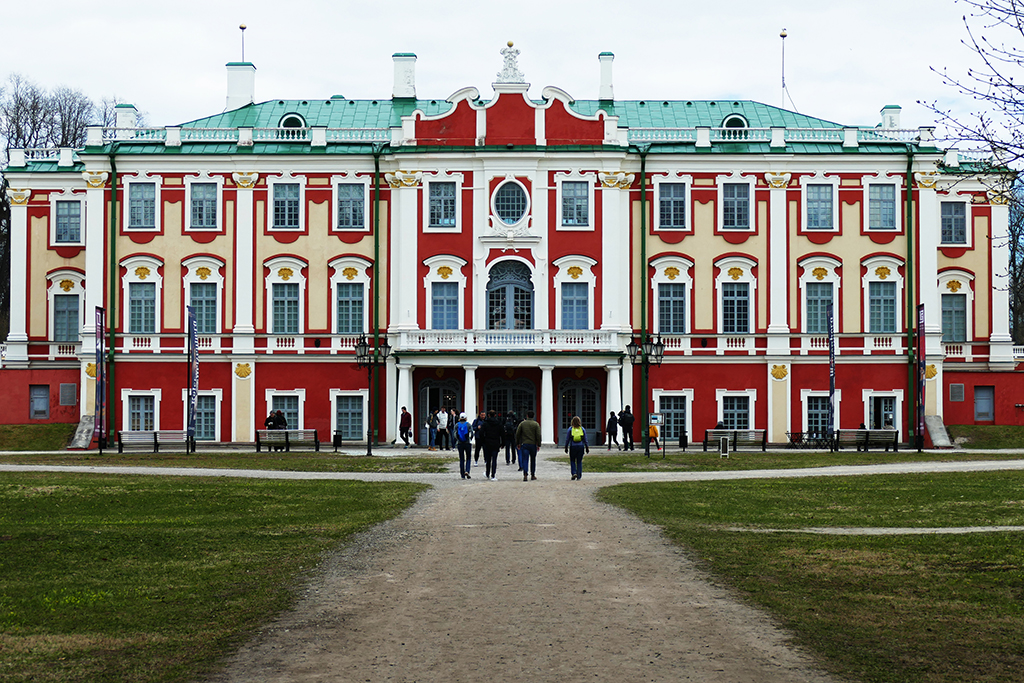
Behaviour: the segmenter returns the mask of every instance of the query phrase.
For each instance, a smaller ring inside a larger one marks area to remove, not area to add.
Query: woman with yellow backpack
[[[586,431],[582,426],[581,420],[578,416],[574,416],[571,421],[571,425],[570,429],[566,431],[565,448],[565,452],[569,455],[571,475],[571,480],[579,480],[582,475],[582,460],[584,453],[589,454],[589,446]]]

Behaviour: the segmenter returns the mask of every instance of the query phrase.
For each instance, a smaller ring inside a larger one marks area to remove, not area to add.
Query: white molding
[[[371,212],[370,195],[370,189],[372,181],[372,177],[364,175],[359,177],[354,171],[331,176],[331,221],[330,232],[340,233],[365,232],[370,231],[370,216]],[[339,227],[338,223],[339,199],[339,185],[361,185],[363,189],[363,225],[356,227]]]
[[[735,171],[727,175],[720,175],[716,178],[717,194],[716,204],[717,220],[717,227],[719,232],[747,233],[755,233],[757,217],[755,192],[756,186],[756,177],[750,176],[744,176]],[[744,228],[725,228],[724,223],[724,187],[728,185],[739,184],[748,186],[748,226]]]
[[[365,389],[349,390],[343,390],[333,388],[329,390],[329,410],[331,425],[331,434],[332,439],[337,429],[337,417],[336,398],[339,396],[359,396],[362,400],[362,423],[360,429],[360,439],[365,438],[367,433],[367,419],[369,408],[369,390]]]
[[[692,234],[694,230],[693,225],[693,215],[692,194],[693,180],[692,175],[676,172],[665,175],[652,175],[650,179],[654,190],[654,198],[652,210],[653,215],[652,220],[655,231],[663,231],[673,234]],[[685,187],[685,214],[684,227],[661,227],[661,186],[664,184],[674,185],[682,183]]]
[[[904,265],[903,261],[893,256],[885,255],[880,255],[864,259],[859,265],[867,271],[861,278],[862,288],[861,300],[862,318],[862,330],[870,334],[895,336],[901,334],[904,328],[904,321],[906,313],[903,293],[904,285],[904,276],[898,271]],[[896,313],[895,330],[891,332],[875,332],[870,330],[870,282],[895,282]],[[887,267],[889,271],[883,279],[877,271],[881,267]]]
[[[49,218],[49,246],[58,248],[67,247],[84,247],[86,243],[86,194],[79,192],[73,192],[69,187],[61,191],[54,191],[49,194],[50,211]],[[79,206],[79,237],[78,241],[57,242],[58,214],[57,210],[58,202],[77,202]]]
[[[74,295],[79,297],[78,323],[76,328],[79,338],[75,345],[85,342],[86,306],[85,277],[77,271],[66,269],[59,269],[48,274],[47,278],[50,282],[47,288],[47,338],[51,343],[51,360],[52,358],[54,345],[65,345],[73,342],[54,342],[55,308],[55,295]],[[62,284],[63,280],[72,282],[70,289],[65,290]]]
[[[309,267],[307,263],[295,257],[289,256],[279,256],[264,262],[264,267],[268,268],[269,272],[265,278],[265,315],[264,326],[269,334],[279,336],[301,335],[306,330],[306,278],[302,273],[302,269]],[[299,284],[299,308],[298,329],[296,333],[280,332],[273,329],[273,284]],[[282,269],[291,269],[291,274],[285,279]],[[296,349],[300,354],[303,350],[300,344]]]
[[[461,329],[465,319],[465,293],[468,280],[463,270],[468,262],[456,256],[443,254],[424,259],[423,264],[429,269],[423,279],[423,285],[425,292],[425,329],[435,329],[432,317],[433,313],[432,284],[437,283],[446,283],[453,282],[458,285],[458,325],[457,329]],[[446,277],[438,271],[445,267],[450,268],[451,272]]]
[[[494,188],[488,199],[489,218],[489,224],[493,230],[519,232],[525,229],[529,229],[532,219],[533,202],[530,190],[512,173],[508,173],[503,178]],[[498,216],[496,208],[496,196],[499,190],[509,183],[517,185],[522,189],[526,198],[526,207],[522,217],[513,223],[507,224]]]
[[[306,399],[306,388],[301,388],[289,389],[289,390],[270,388],[265,388],[265,408],[264,412],[269,415],[273,405],[273,398],[276,396],[298,396],[298,425],[288,425],[288,429],[304,429],[304,407]],[[261,428],[259,424],[256,424],[257,429]]]
[[[715,280],[715,295],[717,316],[716,325],[720,333],[741,336],[751,336],[757,331],[757,279],[753,274],[752,269],[758,266],[757,262],[747,257],[739,256],[726,256],[714,262],[714,266],[719,268],[719,273]],[[728,283],[747,283],[749,287],[747,331],[739,333],[726,333],[723,329],[724,314],[723,307],[723,289],[722,285]],[[735,279],[729,274],[729,270],[735,267],[741,269],[743,273]]]
[[[212,175],[206,171],[200,174],[186,176],[184,181],[185,185],[185,203],[183,209],[183,223],[185,232],[220,232],[225,226],[223,191],[224,177],[220,175]],[[196,184],[214,184],[216,188],[216,218],[214,228],[193,228],[191,224],[192,188]]]
[[[569,172],[557,172],[553,175],[556,188],[556,198],[555,229],[559,231],[583,231],[592,232],[596,230],[595,199],[595,191],[598,180],[596,172],[583,172],[578,169],[574,169]],[[564,225],[563,202],[562,204],[563,187],[566,182],[585,182],[588,190],[587,199],[587,225]]]
[[[825,234],[838,233],[840,229],[839,195],[840,179],[823,172],[818,172],[809,176],[803,176],[800,180],[801,210],[801,228],[803,233],[818,233]],[[808,222],[808,187],[813,186],[827,186],[831,188],[832,221],[832,227],[828,229],[810,228]]]
[[[332,334],[337,335],[346,334],[344,335],[357,334],[369,331],[370,285],[372,280],[366,271],[372,267],[372,262],[357,256],[342,256],[329,261],[328,265],[334,272],[329,281],[330,293],[329,292],[331,326]],[[363,304],[362,319],[359,332],[339,332],[337,309],[338,304],[337,289],[337,284],[361,284],[363,289]],[[350,278],[344,271],[349,268],[355,269],[356,273]],[[341,342],[336,337],[335,342]],[[335,352],[339,349],[335,348]]]
[[[801,415],[801,431],[807,432],[808,420],[808,397],[829,397],[829,390],[823,390],[800,389]],[[833,429],[840,429],[840,406],[842,394],[842,390],[837,388],[834,395],[833,412]]]
[[[656,259],[650,262],[650,266],[656,271],[650,279],[651,300],[654,304],[652,315],[653,331],[658,334],[679,334],[677,333],[663,333],[660,328],[660,313],[659,284],[685,284],[685,303],[684,330],[681,334],[688,334],[692,331],[693,309],[693,281],[692,272],[694,268],[694,263],[685,257],[674,255],[668,255]],[[675,268],[680,272],[672,277],[666,272],[670,268]]]
[[[121,388],[121,401],[122,431],[129,431],[130,420],[129,399],[134,396],[151,396],[154,398],[153,431],[161,430],[160,420],[162,393],[162,389],[158,388],[144,389],[139,389]]]
[[[682,396],[686,398],[686,422],[684,427],[686,434],[688,443],[693,443],[693,411],[694,389],[689,388],[674,390],[667,390],[655,387],[652,391],[652,398],[655,408],[655,412],[661,412],[660,401],[662,397],[669,397]]]
[[[123,177],[123,201],[121,213],[121,222],[122,228],[125,232],[160,233],[162,228],[162,195],[161,190],[162,178],[149,173],[140,172],[131,178]],[[145,185],[151,183],[154,187],[154,227],[139,228],[131,227],[129,222],[131,214],[131,186],[136,185]]]
[[[446,170],[438,170],[434,172],[424,171],[422,183],[422,232],[427,233],[461,233],[463,228],[462,223],[462,196],[464,181],[464,174],[460,172],[450,172]],[[435,183],[455,183],[455,225],[451,227],[430,225],[430,186]]]
[[[198,390],[197,396],[214,396],[216,401],[215,416],[215,437],[212,441],[217,442],[222,440],[222,413],[223,391],[222,387],[206,390]],[[186,387],[181,390],[183,409],[183,424],[182,429],[187,431],[188,427],[188,411],[189,391]]]
[[[292,172],[284,172],[277,176],[267,176],[267,196],[266,207],[267,213],[266,224],[271,231],[292,232],[304,232],[306,227],[306,176],[293,174]],[[280,185],[297,185],[299,189],[298,203],[299,207],[298,227],[280,227],[274,224],[275,186]]]
[[[122,296],[121,315],[121,328],[124,334],[130,336],[143,336],[151,333],[138,333],[130,331],[130,284],[139,283],[155,283],[154,306],[154,330],[152,334],[159,334],[163,328],[163,309],[162,305],[163,291],[163,279],[158,270],[164,266],[163,262],[151,256],[145,255],[134,255],[121,260],[119,266],[127,270],[121,279]],[[159,345],[158,339],[154,339],[154,348]],[[148,273],[140,272],[140,268],[148,269]]]
[[[818,255],[803,258],[796,264],[804,270],[798,279],[800,315],[800,329],[802,333],[808,334],[807,323],[807,285],[814,283],[827,283],[832,285],[832,300],[834,320],[837,328],[834,332],[839,333],[841,318],[840,312],[841,292],[841,278],[837,271],[843,264],[836,258]],[[822,268],[827,272],[819,279],[813,272],[818,268]],[[827,334],[827,332],[814,333],[817,334]]]
[[[589,257],[578,255],[568,255],[552,261],[552,265],[558,269],[553,279],[555,286],[555,319],[553,329],[562,330],[562,285],[569,283],[583,283],[588,285],[588,309],[587,313],[588,321],[586,329],[590,330],[595,329],[596,286],[597,278],[592,269],[597,265],[597,261]],[[575,278],[567,271],[574,266],[579,267],[582,271]]]
[[[724,422],[723,417],[723,398],[729,396],[746,396],[749,398],[748,409],[748,415],[749,429],[756,429],[756,411],[757,389],[752,388],[741,390],[732,390],[720,388],[716,388],[715,392],[716,400],[716,409],[717,417],[716,422]]]
[[[974,220],[971,202],[966,198],[960,198],[960,196],[945,195],[939,197],[939,223],[937,227],[939,235],[939,248],[972,248],[974,245]],[[964,205],[965,236],[965,242],[961,243],[947,243],[942,241],[942,206],[946,204],[960,204]]]
[[[865,177],[863,181],[863,192],[862,203],[863,209],[862,214],[863,218],[862,227],[865,232],[884,234],[899,234],[902,229],[903,212],[901,208],[903,199],[902,184],[896,178],[872,179]],[[890,186],[894,188],[894,229],[870,228],[870,190],[872,186]]]
[[[870,428],[871,399],[875,397],[894,397],[894,427],[904,439],[907,435],[904,431],[902,422],[903,416],[904,389],[881,390],[864,388],[862,389],[863,417],[863,423]]]

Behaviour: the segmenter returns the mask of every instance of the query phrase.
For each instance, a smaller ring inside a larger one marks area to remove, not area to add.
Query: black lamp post
[[[372,388],[374,371],[378,365],[384,365],[391,351],[391,347],[386,337],[379,340],[375,348],[370,348],[365,335],[361,335],[355,346],[355,357],[358,368],[366,368],[368,372],[368,386],[371,390],[369,395],[373,396]],[[367,425],[367,456],[372,456],[372,445],[374,429],[373,412],[374,408],[372,399],[368,404]]]
[[[642,391],[643,399],[643,409],[641,415],[641,427],[644,431],[643,435],[644,447],[646,457],[650,458],[650,440],[648,432],[649,412],[649,368],[652,363],[660,366],[664,356],[664,344],[660,339],[660,335],[650,336],[643,334],[641,343],[637,343],[635,339],[631,339],[630,343],[625,346],[631,362],[634,366],[638,364],[642,365],[643,373]]]

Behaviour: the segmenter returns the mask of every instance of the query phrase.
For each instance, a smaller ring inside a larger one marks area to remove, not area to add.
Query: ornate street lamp
[[[650,397],[649,376],[649,368],[651,364],[661,365],[664,355],[665,346],[658,335],[651,337],[643,334],[642,343],[638,344],[634,338],[626,345],[626,350],[631,362],[634,366],[638,364],[642,365],[644,394],[641,427],[644,431],[642,435],[646,457],[650,458],[650,441],[648,431]]]
[[[355,346],[355,360],[358,368],[366,368],[368,372],[368,386],[372,388],[374,370],[376,366],[385,364],[392,349],[385,336],[380,339],[374,349],[370,347],[365,335],[361,335]],[[374,429],[373,413],[374,407],[371,403],[368,407],[367,422],[367,456],[372,456],[372,445]]]

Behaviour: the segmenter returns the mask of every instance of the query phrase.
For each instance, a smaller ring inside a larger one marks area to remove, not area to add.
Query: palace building
[[[877,126],[842,125],[749,100],[619,100],[614,97],[611,53],[599,54],[600,88],[595,99],[579,99],[554,86],[532,95],[509,44],[491,94],[468,86],[438,100],[417,97],[414,54],[395,54],[393,91],[377,100],[322,99],[254,101],[255,65],[228,63],[226,111],[176,126],[137,129],[133,106],[120,105],[116,128],[90,128],[83,149],[12,150],[7,170],[13,248],[11,325],[2,368],[4,422],[77,422],[95,414],[97,369],[105,371],[108,430],[183,429],[189,385],[186,306],[195,311],[199,352],[196,438],[222,442],[253,441],[269,410],[283,410],[290,425],[353,441],[393,441],[402,405],[410,408],[420,445],[428,410],[445,405],[467,413],[536,410],[546,443],[560,438],[574,414],[599,433],[609,413],[630,404],[640,423],[649,410],[663,416],[663,437],[698,440],[719,421],[730,427],[767,429],[770,443],[787,443],[787,433],[824,431],[834,404],[834,427],[894,427],[904,442],[917,432],[918,409],[947,423],[1024,424],[1006,287],[1008,208],[998,164],[990,156],[940,149],[930,128],[900,129],[900,107],[886,106]],[[663,359],[646,373],[626,353],[632,340],[663,343]],[[363,337],[371,350],[388,344],[391,355],[370,372],[355,361]],[[105,310],[108,352],[96,365],[96,308]]]

